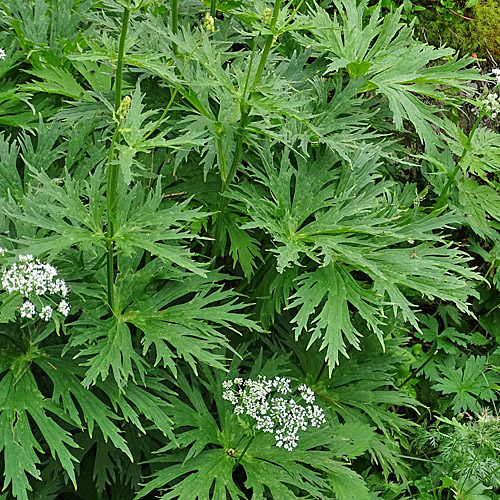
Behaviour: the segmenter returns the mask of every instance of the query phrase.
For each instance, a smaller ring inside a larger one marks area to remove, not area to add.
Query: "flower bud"
[[[203,25],[204,29],[209,32],[213,32],[215,31],[215,27],[214,18],[207,12],[205,15]]]
[[[131,99],[129,96],[125,96],[121,102],[117,111],[117,116],[122,120],[124,119],[128,112],[130,108],[131,103]]]
[[[261,16],[262,24],[265,25],[269,24],[271,20],[273,11],[269,8],[265,8],[263,11]]]

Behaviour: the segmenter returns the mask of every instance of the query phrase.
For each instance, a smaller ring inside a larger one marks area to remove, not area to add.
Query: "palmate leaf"
[[[198,363],[224,368],[223,357],[220,353],[220,348],[229,345],[224,330],[238,331],[237,329],[260,331],[259,326],[240,311],[245,305],[236,301],[237,297],[231,290],[224,290],[220,283],[225,279],[225,275],[214,272],[209,273],[207,277],[182,275],[168,270],[163,274],[160,269],[155,278],[172,280],[168,285],[160,289],[156,287],[145,288],[140,296],[125,310],[124,318],[141,331],[143,335],[142,342],[144,355],[153,347],[156,352],[156,363],[161,363],[177,375],[176,358],[184,358],[196,374]]]
[[[251,168],[250,172],[263,187],[245,184],[230,195],[245,203],[250,221],[243,228],[265,228],[275,246],[278,272],[295,265],[300,268],[295,284],[297,292],[290,297],[288,308],[298,308],[294,321],[297,325],[295,332],[296,336],[308,331],[311,341],[321,338],[321,346],[326,348],[330,372],[338,362],[338,354],[346,354],[346,342],[356,347],[360,336],[350,319],[350,307],[354,307],[382,342],[381,322],[389,306],[418,330],[418,320],[408,294],[450,301],[463,312],[468,311],[467,297],[477,294],[466,279],[478,279],[477,275],[466,267],[467,255],[446,245],[438,232],[461,220],[455,213],[439,215],[435,212],[428,215],[420,208],[420,196],[411,185],[401,191],[388,181],[378,181],[377,166],[380,159],[374,147],[360,146],[349,162],[340,162],[327,155],[314,162],[295,156],[295,168],[286,153],[282,156],[279,168],[273,167],[271,158],[264,157],[264,171]]]
[[[125,439],[120,421],[130,422],[142,434],[150,433],[150,427],[170,439],[175,439],[172,430],[169,407],[165,399],[173,393],[155,376],[146,376],[147,387],[140,385],[131,385],[119,390],[115,383],[105,382],[97,384],[97,390],[85,388],[82,384],[84,370],[70,357],[61,358],[61,346],[42,349],[32,346],[26,354],[2,350],[2,366],[10,366],[10,370],[0,379],[0,450],[4,455],[5,487],[9,485],[14,497],[25,500],[32,497],[26,493],[31,490],[28,475],[38,479],[49,480],[49,476],[41,478],[38,466],[40,462],[39,455],[48,449],[66,472],[76,488],[75,468],[73,464],[90,450],[70,450],[86,443],[109,443],[109,448],[123,452],[124,460],[133,460],[131,449],[133,443],[130,437]],[[41,394],[48,382],[53,389],[50,399]],[[88,432],[88,438],[81,435]]]
[[[52,349],[34,361],[45,373],[53,383],[52,401],[61,408],[75,424],[82,428],[86,424],[88,432],[91,438],[97,425],[105,441],[110,440],[114,447],[120,450],[131,458],[131,453],[125,440],[121,434],[121,431],[116,422],[121,419],[110,407],[92,392],[82,385],[83,371],[75,362],[71,362],[64,358],[60,358],[60,349]]]
[[[407,468],[398,455],[401,451],[399,439],[411,431],[414,423],[403,417],[404,411],[390,411],[396,408],[409,408],[414,409],[421,404],[396,387],[399,367],[411,359],[400,345],[404,339],[399,338],[385,340],[386,348],[384,352],[376,337],[367,335],[361,338],[359,351],[352,348],[348,349],[349,359],[343,359],[330,376],[321,369],[324,365],[322,353],[314,346],[307,350],[307,341],[302,338],[295,342],[284,330],[281,349],[293,352],[298,363],[293,364],[292,376],[298,379],[317,380],[311,385],[333,419],[342,421],[346,424],[337,429],[331,444],[337,454],[352,458],[351,453],[360,453],[366,448],[373,461],[380,466],[385,476],[394,474],[403,481],[407,474]],[[397,323],[384,328],[386,330],[398,329]],[[354,324],[364,333],[364,329],[357,320]]]
[[[206,371],[204,385],[214,397],[217,413],[221,418],[220,423],[216,420],[207,400],[202,395],[203,387],[195,380],[188,381],[182,374],[178,377],[179,385],[190,401],[186,404],[179,399],[173,401],[173,420],[179,423],[178,441],[184,446],[191,445],[190,453],[175,452],[172,446],[166,446],[162,455],[152,461],[153,467],[157,469],[136,498],[142,498],[151,492],[162,493],[159,498],[163,500],[239,500],[250,499],[294,500],[312,498],[319,500],[332,498],[332,493],[338,492],[318,471],[322,471],[332,478],[331,483],[349,484],[358,495],[359,500],[368,500],[370,496],[362,478],[343,464],[332,460],[332,451],[319,451],[323,447],[328,447],[332,439],[331,429],[310,429],[301,435],[298,446],[292,453],[273,445],[276,441],[273,435],[258,433],[242,458],[240,466],[244,471],[239,480],[239,470],[233,471],[237,458],[242,452],[249,438],[226,402],[221,398],[221,375],[211,375]]]
[[[330,364],[330,368],[339,362],[339,353],[347,356],[345,339],[351,345],[359,349],[359,339],[361,335],[352,324],[349,306],[354,306],[361,315],[373,329],[382,342],[384,334],[377,324],[384,317],[380,299],[370,290],[366,290],[355,281],[350,274],[334,263],[313,272],[303,274],[298,281],[298,291],[292,297],[288,308],[301,308],[293,320],[297,325],[295,332],[297,338],[304,332],[311,331],[308,347],[319,338],[321,339],[320,349],[327,348],[325,358]]]
[[[497,176],[500,172],[500,134],[495,130],[479,126],[470,139],[461,129],[458,125],[448,123],[446,142],[449,147],[451,152],[459,158],[464,155],[459,162],[464,172],[469,172],[480,177],[484,177],[489,173],[495,173]]]
[[[437,384],[433,385],[433,389],[441,392],[446,395],[450,394],[454,396],[451,402],[455,413],[470,410],[475,412],[479,412],[481,408],[479,400],[490,402],[495,400],[500,389],[499,383],[500,379],[495,373],[486,369],[486,358],[481,356],[476,357],[472,356],[467,359],[463,368],[455,368],[453,361],[444,364],[441,369],[442,375],[438,380]]]
[[[194,237],[186,228],[187,223],[206,218],[209,214],[196,209],[187,209],[190,200],[170,205],[164,204],[161,183],[157,182],[156,187],[145,200],[140,186],[136,186],[127,194],[123,185],[117,196],[118,200],[113,214],[114,240],[116,244],[117,251],[128,257],[140,250],[145,250],[162,261],[173,263],[197,274],[205,275],[204,266],[195,261],[189,249],[177,243],[184,239],[190,239]]]
[[[412,35],[413,28],[400,20],[403,6],[396,11],[380,16],[381,5],[377,6],[373,11],[370,18],[366,20],[366,0],[359,3],[355,0],[334,0],[336,11],[333,21],[328,12],[319,8],[314,14],[310,36],[294,32],[293,37],[303,46],[312,48],[315,55],[326,58],[330,62],[326,72],[333,73],[344,67],[352,78],[366,77],[368,81],[364,91],[371,90],[386,97],[396,128],[402,129],[404,120],[410,120],[421,140],[428,146],[437,141],[432,125],[444,127],[446,123],[436,115],[437,108],[420,101],[419,96],[429,96],[452,104],[452,99],[439,89],[439,85],[447,85],[463,90],[467,82],[480,77],[475,69],[464,69],[472,61],[465,59],[459,60],[455,57],[441,65],[431,64],[435,61],[452,54],[453,50],[449,48],[435,48],[415,40]]]
[[[88,333],[77,333],[74,337],[72,343],[75,347],[86,342],[90,344],[81,346],[78,355],[90,358],[82,365],[88,367],[85,378],[83,382],[86,387],[95,384],[98,379],[105,380],[111,370],[116,383],[123,388],[127,383],[129,378],[135,379],[134,372],[138,373],[140,378],[144,379],[146,364],[142,357],[137,353],[132,344],[132,337],[130,329],[124,319],[114,316],[108,319],[82,319],[72,325],[75,326],[84,325],[84,330],[91,329]]]
[[[67,172],[62,186],[57,179],[52,179],[43,171],[33,171],[33,177],[40,185],[30,191],[30,196],[26,196],[24,209],[12,200],[8,203],[0,201],[0,209],[11,218],[32,228],[38,228],[36,237],[22,235],[18,239],[20,246],[28,246],[33,255],[47,254],[55,255],[62,250],[76,246],[86,250],[95,247],[106,248],[106,236],[103,228],[105,207],[103,170],[100,166],[90,175],[88,180],[76,180]],[[179,204],[164,205],[160,181],[150,195],[144,195],[139,185],[127,192],[127,187],[122,181],[118,195],[118,201],[113,213],[114,240],[117,252],[128,257],[140,251],[145,250],[165,261],[170,261],[195,273],[204,274],[203,266],[194,261],[189,250],[181,245],[178,241],[194,237],[185,229],[186,223],[205,218],[209,215],[196,209],[186,209],[189,200]]]
[[[129,270],[118,275],[116,286],[116,299],[115,314],[109,319],[107,308],[101,303],[88,304],[87,308],[78,321],[74,322],[70,344],[79,349],[79,356],[86,359],[84,364],[87,368],[84,383],[87,387],[94,384],[100,379],[105,381],[111,371],[118,386],[125,387],[130,379],[143,379],[151,364],[162,364],[177,376],[177,360],[183,358],[196,373],[199,363],[224,368],[224,358],[220,352],[221,347],[229,347],[226,332],[240,328],[260,331],[259,326],[239,310],[247,306],[238,302],[236,294],[230,290],[224,290],[222,284],[226,276],[215,272],[209,272],[206,277],[186,273],[154,260],[137,272]],[[142,346],[142,355],[138,352]]]

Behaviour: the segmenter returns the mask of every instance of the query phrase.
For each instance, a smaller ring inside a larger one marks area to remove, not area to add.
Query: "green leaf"
[[[17,161],[19,150],[19,148],[13,140],[10,144],[2,134],[0,137],[0,198],[8,198],[9,195],[13,197],[16,201],[21,201],[23,194],[23,189],[22,182],[17,169]]]
[[[315,10],[308,36],[301,31],[292,35],[303,47],[311,47],[318,58],[326,57],[329,62],[326,72],[332,74],[343,68],[347,69],[351,77],[357,78],[365,73],[368,78],[364,91],[372,91],[385,97],[396,128],[402,130],[405,119],[411,122],[421,140],[430,148],[438,140],[432,126],[444,128],[447,123],[436,115],[436,108],[423,102],[419,97],[428,96],[451,104],[455,101],[439,90],[439,85],[448,85],[453,88],[465,90],[465,84],[480,77],[475,69],[465,69],[472,62],[466,59],[458,60],[456,56],[441,64],[434,64],[455,52],[450,48],[436,48],[413,39],[413,27],[403,22],[401,18],[403,6],[396,10],[382,15],[380,3],[367,17],[366,12],[367,0],[359,3],[355,0],[334,0],[336,15],[332,18],[329,12],[320,8]]]
[[[380,156],[373,148],[364,147],[357,150],[347,163],[326,155],[314,161],[307,161],[295,154],[293,166],[288,154],[282,155],[278,169],[272,163],[272,158],[265,157],[263,170],[251,169],[251,173],[261,186],[243,185],[230,195],[246,204],[249,220],[244,229],[262,228],[269,233],[279,272],[292,266],[298,268],[297,291],[290,299],[289,309],[299,308],[293,321],[297,323],[296,337],[308,331],[312,343],[321,337],[321,347],[326,348],[330,372],[337,365],[340,353],[346,355],[346,342],[357,347],[360,334],[351,324],[351,305],[382,342],[381,326],[390,307],[395,317],[400,312],[404,320],[419,328],[414,304],[409,297],[437,298],[454,303],[459,310],[468,312],[468,297],[478,294],[466,280],[480,278],[465,265],[470,258],[464,253],[449,246],[439,232],[461,221],[456,214],[425,213],[420,207],[420,196],[410,184],[400,191],[392,183],[378,179],[377,166]]]
[[[452,404],[455,413],[470,410],[475,412],[479,412],[481,407],[479,400],[490,402],[496,399],[499,389],[498,383],[499,379],[491,372],[485,370],[486,358],[481,356],[472,356],[466,359],[465,368],[454,368],[453,363],[445,363],[441,369],[442,374],[437,384],[433,385],[433,389],[437,390],[447,395],[453,394]]]
[[[36,363],[50,379],[53,384],[52,401],[62,407],[64,411],[77,425],[82,426],[82,417],[87,426],[88,434],[92,437],[96,424],[102,434],[105,441],[110,440],[114,446],[130,457],[131,453],[119,427],[115,423],[119,418],[106,404],[89,389],[81,385],[84,374],[83,370],[73,362],[61,357],[58,350],[51,357],[45,356],[37,359]]]
[[[239,480],[235,480],[234,469],[237,457],[242,453],[250,437],[246,435],[243,427],[239,425],[237,417],[227,411],[228,403],[222,399],[221,376],[211,375],[205,370],[207,397],[203,397],[199,380],[188,381],[184,376],[179,376],[179,385],[190,401],[186,404],[179,399],[173,400],[173,418],[179,429],[178,441],[184,445],[192,444],[189,454],[175,452],[172,446],[167,446],[157,458],[153,460],[156,470],[146,485],[135,498],[142,498],[152,492],[164,491],[159,498],[163,500],[207,500],[214,498],[237,500],[248,498]],[[252,499],[262,499],[267,495],[276,500],[298,500],[306,494],[320,500],[331,498],[332,490],[336,495],[338,491],[321,476],[320,471],[326,472],[327,476],[340,483],[344,480],[359,493],[365,491],[363,479],[345,466],[333,460],[331,452],[321,450],[331,441],[331,431],[327,429],[309,429],[300,436],[298,447],[292,453],[275,446],[276,441],[273,435],[258,432],[240,461],[245,473],[244,488],[252,492]],[[205,401],[212,398],[208,395],[214,395],[217,412],[211,412]],[[222,416],[220,422],[215,421],[214,414]]]
[[[362,334],[352,325],[349,305],[356,307],[361,315],[374,330],[382,343],[384,335],[378,326],[384,312],[376,307],[378,300],[375,294],[360,287],[352,277],[338,266],[330,263],[328,266],[320,268],[315,272],[304,274],[299,278],[298,291],[291,298],[290,308],[298,307],[299,311],[293,320],[297,325],[295,330],[296,338],[304,332],[310,333],[309,347],[312,343],[321,338],[320,350],[327,347],[325,358],[329,365],[330,374],[339,361],[339,353],[347,357],[347,353],[345,339],[351,345],[359,349],[359,338]]]
[[[39,92],[54,93],[70,97],[74,99],[86,101],[94,101],[90,94],[83,89],[70,72],[62,68],[51,66],[46,66],[31,70],[25,70],[26,72],[44,81],[36,82],[22,85],[22,89],[32,92]]]
[[[71,436],[70,432],[57,423],[52,415],[58,416],[60,412],[58,408],[42,395],[29,368],[28,360],[19,360],[21,364],[17,365],[15,369],[7,372],[0,381],[0,452],[4,452],[4,488],[10,485],[14,496],[21,500],[28,500],[28,491],[32,491],[28,478],[28,474],[35,478],[40,480],[40,474],[36,465],[40,463],[36,452],[43,452],[42,447],[33,434],[33,425],[37,427],[38,431],[50,450],[53,457],[57,459],[76,487],[75,467],[73,463],[76,459],[69,449],[78,447]]]
[[[91,358],[82,365],[88,366],[83,384],[87,387],[96,383],[98,379],[105,380],[111,370],[116,383],[123,388],[131,377],[135,382],[134,369],[136,369],[140,377],[144,376],[146,363],[135,350],[132,344],[130,329],[123,318],[114,317],[107,320],[89,320],[84,324],[92,329],[92,333],[87,338],[92,342],[81,348],[78,356]],[[72,345],[79,345],[84,340],[77,337]],[[77,322],[76,325],[82,322]]]
[[[464,214],[465,223],[469,225],[477,235],[483,238],[490,238],[496,240],[500,237],[498,233],[491,224],[490,217],[500,222],[500,196],[496,190],[489,186],[485,185],[479,185],[474,179],[463,179],[458,182],[458,199]]]

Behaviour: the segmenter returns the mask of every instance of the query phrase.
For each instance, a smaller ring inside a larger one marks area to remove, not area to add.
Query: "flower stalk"
[[[179,33],[178,32],[178,0],[171,0],[171,22],[172,32],[175,34]],[[178,54],[177,45],[174,43],[172,46],[173,53],[176,55]]]
[[[123,63],[125,48],[125,44],[130,16],[130,8],[124,8],[122,20],[122,25],[119,43],[118,56],[115,83],[115,97],[114,106],[118,120],[115,126],[115,130],[111,142],[108,160],[107,201],[107,230],[106,234],[107,248],[107,288],[108,304],[111,310],[113,310],[114,304],[114,282],[115,278],[114,259],[114,243],[113,239],[114,233],[112,213],[116,200],[119,168],[118,164],[114,163],[114,148],[120,132],[121,120],[117,113],[120,108],[121,101],[123,70]]]

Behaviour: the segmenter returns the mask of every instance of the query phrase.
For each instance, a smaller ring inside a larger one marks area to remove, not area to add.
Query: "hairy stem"
[[[112,139],[108,159],[107,200],[107,284],[108,304],[111,310],[113,310],[114,304],[114,281],[115,277],[114,260],[114,246],[113,239],[114,233],[112,219],[112,212],[115,204],[118,178],[118,172],[119,166],[113,163],[114,157],[114,149],[116,141],[119,135],[121,122],[119,121],[116,125]],[[122,25],[119,43],[117,66],[115,82],[115,113],[119,109],[121,101],[123,70],[123,61],[125,49],[125,43],[130,15],[130,8],[124,8],[122,20]]]

